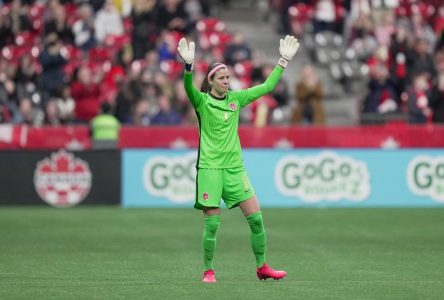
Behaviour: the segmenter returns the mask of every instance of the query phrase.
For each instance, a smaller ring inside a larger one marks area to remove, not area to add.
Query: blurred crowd
[[[314,64],[327,65],[332,78],[343,84],[347,92],[350,83],[354,78],[366,83],[366,92],[361,89],[357,91],[362,123],[372,123],[397,118],[413,123],[444,122],[444,3],[440,0],[314,0],[280,0],[271,2],[273,7],[280,15],[279,30],[285,33],[293,33],[301,37],[312,36],[305,44],[310,48]]]
[[[228,32],[224,23],[212,15],[213,4],[230,6],[230,1],[177,0],[0,0],[0,123],[22,123],[32,125],[85,124],[100,113],[101,103],[109,103],[113,113],[121,123],[140,126],[194,124],[198,122],[184,92],[182,80],[183,65],[176,58],[177,41],[184,36],[198,42],[195,69],[195,84],[199,88],[208,65],[216,61],[226,62],[231,72],[231,90],[242,89],[263,82],[274,66],[262,53],[252,51],[241,32]],[[312,64],[305,65],[291,88],[283,79],[274,92],[253,103],[241,114],[241,122],[263,127],[274,120],[282,120],[282,113],[291,110],[287,123],[311,123],[321,125],[326,123],[326,113],[323,106],[326,90],[325,84],[320,80],[317,68],[327,64],[333,79],[347,87],[354,78],[366,83],[367,91],[359,90],[363,116],[400,114],[412,122],[444,122],[444,6],[438,1],[390,0],[264,0],[251,3],[279,16],[279,34],[292,33],[303,39],[303,45],[311,52]],[[328,48],[329,40],[335,48]]]
[[[227,31],[223,22],[211,16],[210,2],[201,0],[59,0],[38,1],[30,0],[1,1],[0,20],[0,122],[19,123],[33,125],[86,124],[99,114],[101,103],[109,103],[114,114],[121,123],[141,126],[191,124],[197,121],[183,88],[182,78],[183,66],[176,58],[177,41],[184,36],[196,41],[199,45],[196,55],[195,77],[198,88],[209,64],[215,61],[223,61],[232,69],[232,89],[247,88],[253,83],[262,82],[272,68],[261,55],[253,53],[241,33]],[[262,108],[261,104],[266,103],[266,109],[284,105],[288,98],[286,87],[283,82],[273,94],[255,105]],[[256,115],[257,106],[243,116],[243,122],[267,123],[270,113]]]

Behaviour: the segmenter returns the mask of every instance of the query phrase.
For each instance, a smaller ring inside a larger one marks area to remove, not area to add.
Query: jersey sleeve
[[[255,100],[273,91],[278,83],[281,77],[284,70],[281,66],[277,65],[270,74],[267,78],[264,83],[247,89],[236,92],[235,93],[238,98],[240,103],[239,103],[241,107],[244,107]]]
[[[193,74],[190,72],[184,72],[184,87],[187,95],[191,103],[196,110],[202,101],[202,97],[200,92],[194,87],[193,82]]]

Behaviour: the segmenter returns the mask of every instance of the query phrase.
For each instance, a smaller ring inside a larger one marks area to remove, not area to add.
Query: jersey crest
[[[230,110],[235,111],[237,109],[237,105],[233,102],[229,103],[229,106]]]

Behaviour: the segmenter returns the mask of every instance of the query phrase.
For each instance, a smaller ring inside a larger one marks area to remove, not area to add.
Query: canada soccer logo
[[[236,104],[233,102],[232,101],[229,105],[230,110],[235,111],[237,108]]]
[[[58,207],[68,207],[76,205],[82,201],[88,194],[91,187],[92,175],[88,163],[63,150],[52,154],[50,159],[46,158],[38,162],[34,175],[34,185],[39,196],[46,202],[51,205]]]
[[[202,197],[204,201],[207,201],[209,199],[209,195],[206,191],[205,194],[204,192]]]

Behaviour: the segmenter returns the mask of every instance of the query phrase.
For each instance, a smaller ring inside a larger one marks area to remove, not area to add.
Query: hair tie
[[[226,65],[224,64],[220,64],[215,67],[209,72],[207,77],[208,81],[209,81],[212,75],[217,71],[222,68],[226,68]]]

